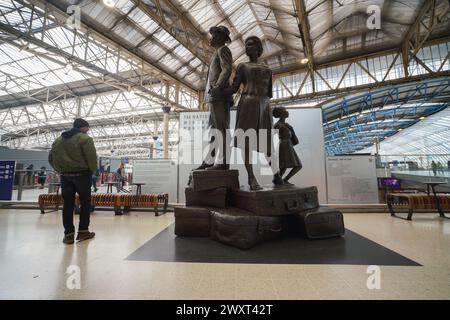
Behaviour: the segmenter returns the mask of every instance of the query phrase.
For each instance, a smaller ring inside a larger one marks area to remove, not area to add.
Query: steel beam
[[[167,32],[173,36],[176,40],[184,46],[195,56],[204,63],[208,65],[209,64],[212,53],[207,36],[195,26],[195,24],[187,17],[186,13],[182,12],[179,7],[174,4],[169,0],[153,0],[149,1],[131,0],[134,4],[146,14]],[[153,7],[150,3],[154,3]]]
[[[9,40],[3,40],[17,47],[21,46],[18,41],[26,41],[26,42],[37,46],[46,50],[47,52],[64,58],[67,63],[73,63],[88,69],[93,72],[101,75],[101,79],[114,88],[113,90],[117,90],[117,88],[125,89],[128,87],[132,87],[140,91],[145,96],[150,96],[162,102],[160,103],[169,103],[178,108],[184,109],[183,105],[176,104],[172,101],[167,101],[166,97],[156,93],[148,88],[143,86],[139,83],[130,80],[118,74],[111,73],[110,71],[84,59],[84,58],[69,52],[58,47],[54,44],[49,44],[38,38],[35,35],[25,31],[21,31],[19,28],[0,22],[0,30],[10,36]],[[88,39],[81,34],[73,33],[88,43]],[[31,9],[35,13],[35,8],[33,7]],[[47,10],[46,15],[50,14]],[[60,60],[59,64],[63,64]],[[47,19],[51,19],[48,16]]]
[[[115,47],[118,52],[120,52],[130,58],[131,60],[138,61],[151,71],[151,73],[157,75],[161,80],[179,84],[193,91],[198,90],[189,83],[181,80],[175,77],[167,71],[158,66],[155,65],[155,61],[150,61],[140,53],[137,50],[133,51],[125,47],[115,39],[112,38],[112,33],[96,29],[96,28],[84,22],[82,15],[81,27],[85,33],[103,43],[105,43],[109,46]],[[64,24],[70,16],[65,11],[67,8],[61,5],[58,1],[52,0],[48,1],[38,0],[29,0],[30,4],[22,0],[14,0],[24,6],[30,8],[38,7],[46,13],[50,13],[59,24]],[[46,14],[45,18],[49,19]]]
[[[313,53],[313,47],[312,43],[309,23],[308,19],[304,0],[294,0],[295,9],[297,16],[299,29],[305,54],[305,56],[308,60],[307,66],[312,73],[313,83],[313,92],[314,90],[314,69],[315,69]]]
[[[417,53],[423,46],[437,24],[437,19],[435,15],[436,0],[425,0],[423,5],[420,10],[414,22],[409,29],[402,43],[402,47],[403,63],[405,75],[407,78],[409,75],[409,66],[411,57],[415,57]]]

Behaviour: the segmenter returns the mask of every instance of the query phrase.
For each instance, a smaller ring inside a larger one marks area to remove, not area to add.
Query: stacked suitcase
[[[319,205],[317,187],[300,188],[293,186],[266,187],[262,190],[254,191],[244,188],[239,188],[238,170],[194,170],[191,175],[190,184],[185,190],[186,200],[186,207],[175,208],[175,234],[179,236],[209,237],[216,241],[242,249],[248,249],[260,243],[277,238],[286,232],[292,232],[308,239],[316,239],[342,236],[345,231],[342,213],[335,209]]]

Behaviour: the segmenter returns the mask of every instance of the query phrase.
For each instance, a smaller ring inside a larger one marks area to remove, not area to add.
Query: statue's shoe
[[[295,185],[291,183],[286,180],[283,180],[283,184],[289,186],[293,186]]]
[[[274,173],[274,177],[272,181],[274,185],[284,185],[284,183],[279,173],[276,173],[275,175]]]

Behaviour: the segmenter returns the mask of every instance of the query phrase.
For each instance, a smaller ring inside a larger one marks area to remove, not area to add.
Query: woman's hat
[[[220,33],[226,36],[227,42],[231,42],[231,40],[229,36],[230,34],[230,32],[227,27],[223,26],[213,26],[215,27],[211,27],[209,31],[211,34],[214,33]]]

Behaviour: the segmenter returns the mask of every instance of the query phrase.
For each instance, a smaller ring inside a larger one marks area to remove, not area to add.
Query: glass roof
[[[447,108],[433,115],[426,118],[412,126],[403,130],[395,135],[381,142],[379,152],[381,155],[436,154],[446,154],[450,155],[450,107]],[[375,152],[374,146],[366,149],[361,150],[361,152]]]
[[[129,116],[157,118],[161,107],[161,100],[155,102],[152,95],[146,96],[145,91],[160,86],[154,91],[164,95],[164,83],[179,83],[184,87],[179,97],[181,104],[192,108],[198,105],[198,91],[204,88],[211,51],[207,44],[210,26],[223,25],[230,29],[232,41],[229,45],[235,65],[247,60],[244,48],[245,37],[256,35],[263,40],[264,53],[261,59],[277,74],[287,75],[282,83],[274,81],[274,98],[285,98],[288,93],[311,94],[313,89],[317,92],[339,87],[346,88],[361,85],[371,85],[375,81],[395,80],[405,77],[401,58],[391,52],[381,57],[376,53],[400,48],[408,31],[426,2],[422,0],[363,0],[359,1],[345,0],[334,1],[318,0],[213,0],[115,0],[113,8],[105,6],[102,1],[88,0],[79,2],[84,28],[75,30],[61,23],[61,17],[56,14],[57,10],[65,11],[71,0],[36,1],[36,3],[54,5],[57,9],[45,18],[43,6],[36,5],[34,13],[29,1],[0,0],[0,22],[23,35],[30,35],[45,44],[40,46],[25,41],[23,37],[12,35],[3,27],[0,31],[0,109],[0,121],[3,125],[2,132],[25,130],[47,125],[59,130],[58,123],[64,123],[74,111],[74,98],[82,96],[80,111],[101,125],[109,116],[118,119]],[[427,69],[436,72],[449,70],[448,42],[422,48],[417,53],[418,63],[413,58],[408,68],[410,76],[418,76],[428,73]],[[299,63],[305,56],[305,39],[302,39],[297,3],[304,3],[309,31],[316,76],[314,80],[307,78],[305,66]],[[443,38],[450,33],[450,3],[446,0],[437,0],[435,10],[438,21],[428,39]],[[368,5],[376,5],[380,8],[383,23],[381,29],[367,30]],[[385,117],[391,116],[390,110],[413,110],[410,104],[384,103]],[[390,120],[370,119],[375,114],[362,112],[367,126]],[[353,56],[367,55],[367,59],[352,63],[340,60]],[[336,107],[326,121],[338,121],[340,108]],[[54,96],[63,93],[70,97],[63,102],[53,101]],[[130,83],[141,87],[141,97],[131,91]],[[51,90],[55,93],[45,102],[45,90]],[[354,109],[364,101],[348,102]],[[68,54],[77,58],[79,63],[67,59]],[[90,105],[91,99],[96,99],[96,104]],[[103,35],[93,37],[90,32]],[[380,128],[372,127],[370,131],[374,132]],[[171,87],[170,96],[175,96]],[[194,44],[188,39],[196,39]]]

